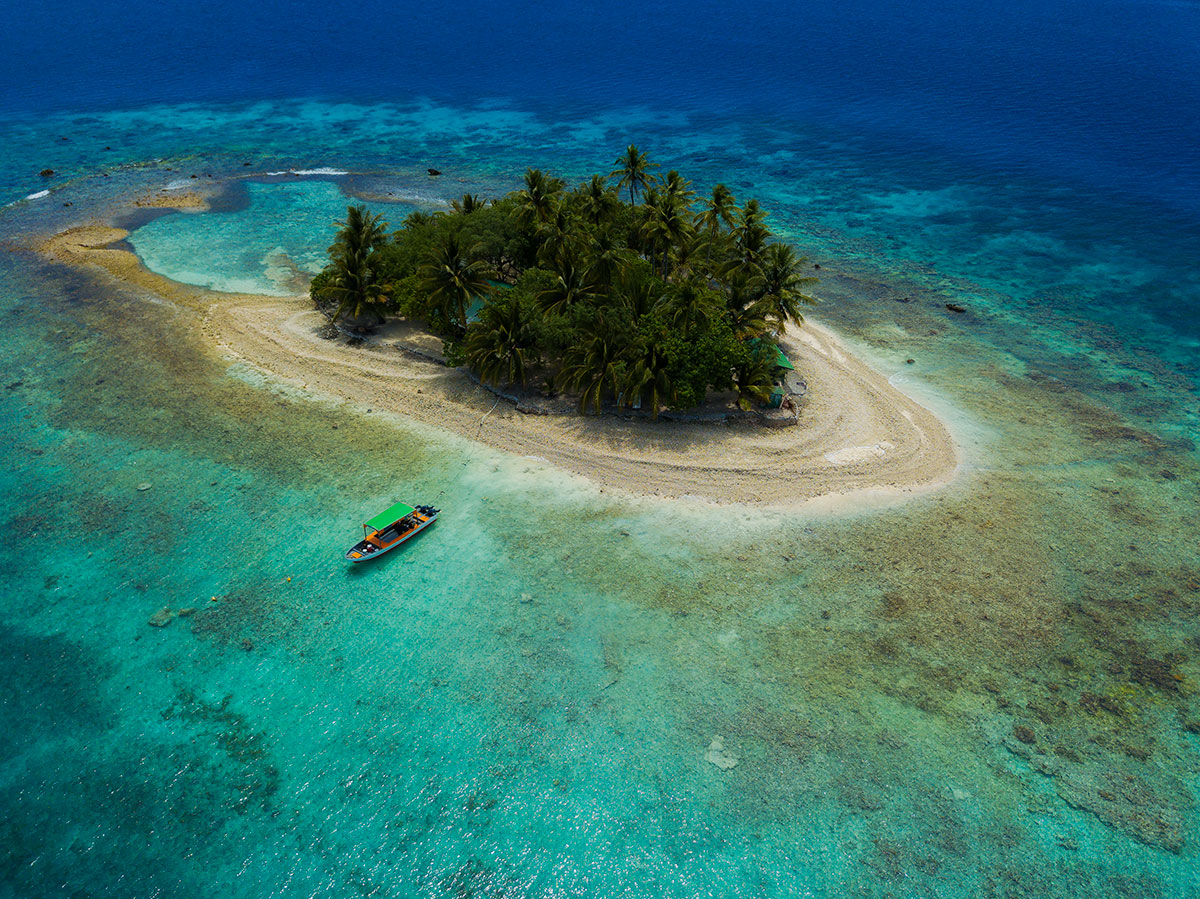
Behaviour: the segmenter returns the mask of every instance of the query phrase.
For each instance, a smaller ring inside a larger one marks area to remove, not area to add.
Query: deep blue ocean
[[[8,3],[0,27],[0,527],[0,896],[818,896],[1197,896],[1200,887],[1200,158],[1200,3],[1192,0],[845,0],[839,3],[575,2]],[[44,261],[37,238],[105,215],[110,198],[229,180],[224,208],[141,221],[129,241],[148,267],[188,284],[272,293],[282,255],[309,272],[320,265],[330,223],[353,197],[438,207],[467,190],[494,195],[516,188],[527,165],[577,178],[604,171],[630,141],[706,188],[719,181],[765,205],[773,228],[823,267],[815,316],[946,419],[963,445],[964,476],[944,493],[857,515],[817,516],[603,496],[585,481],[445,435],[302,396],[241,365],[192,350],[184,320],[136,292]],[[351,577],[335,560],[361,509],[437,490],[451,514],[396,564]],[[741,759],[727,771],[704,759],[715,734]],[[160,630],[145,623],[162,606],[201,610]],[[281,518],[301,522],[284,548],[262,540]],[[402,461],[381,465],[361,448],[385,445]],[[64,532],[85,537],[65,554],[46,545]],[[289,168],[317,174],[278,183]]]
[[[1135,199],[1190,213],[1200,212],[1200,80],[1196,76],[1196,48],[1200,41],[1196,4],[1187,0],[1061,0],[994,5],[953,0],[922,2],[771,3],[738,7],[722,2],[611,4],[571,3],[361,3],[344,7],[328,3],[185,4],[136,1],[114,6],[66,3],[8,4],[0,71],[5,115],[42,115],[166,103],[309,97],[365,103],[425,98],[459,107],[491,100],[567,121],[640,106],[662,115],[707,115],[784,126],[802,123],[842,129],[900,156],[898,167],[938,154],[949,164],[976,165],[998,178],[1051,177],[1116,200]]]

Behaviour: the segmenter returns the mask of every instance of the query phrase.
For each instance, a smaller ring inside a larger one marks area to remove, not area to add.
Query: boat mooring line
[[[482,430],[483,425],[487,419],[497,406],[500,401],[501,397],[497,397],[497,398],[493,405],[482,418],[477,430],[476,439],[477,439]]]
[[[477,443],[481,434],[483,426],[487,419],[499,404],[501,397],[497,396],[496,400],[493,405],[484,415],[481,419],[473,439]],[[462,464],[464,468],[470,463],[474,450],[472,446]],[[444,487],[434,498],[435,502],[443,496],[448,488]]]

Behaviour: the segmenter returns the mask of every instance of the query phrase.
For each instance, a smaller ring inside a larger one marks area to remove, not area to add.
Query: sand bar
[[[147,270],[133,253],[114,244],[129,235],[105,224],[73,228],[47,239],[39,248],[47,257],[150,292],[196,314],[206,347],[316,395],[394,413],[477,440],[501,451],[540,458],[603,486],[643,495],[702,498],[716,502],[792,506],[809,503],[837,507],[925,492],[950,482],[960,467],[956,443],[941,420],[851,353],[835,333],[810,321],[784,338],[785,350],[809,385],[796,427],[769,429],[750,422],[729,424],[631,421],[618,417],[524,415],[479,387],[465,373],[413,357],[390,346],[350,345],[320,337],[325,321],[305,296],[281,297],[221,293],[181,284]]]

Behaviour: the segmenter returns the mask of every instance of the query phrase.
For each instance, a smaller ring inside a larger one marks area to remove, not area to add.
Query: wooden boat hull
[[[345,559],[355,564],[371,560],[379,557],[402,545],[433,524],[438,519],[438,512],[435,511],[414,527],[404,532],[396,539],[379,545],[367,539],[360,541],[345,553]]]

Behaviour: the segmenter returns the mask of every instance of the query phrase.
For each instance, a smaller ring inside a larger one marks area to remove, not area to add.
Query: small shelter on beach
[[[795,368],[782,349],[778,344],[773,344],[775,356],[772,369],[772,379],[775,385],[769,398],[764,405],[770,409],[780,408],[786,395],[795,391],[791,390],[788,381],[789,373],[795,373]],[[756,346],[759,341],[755,338],[749,342]]]

